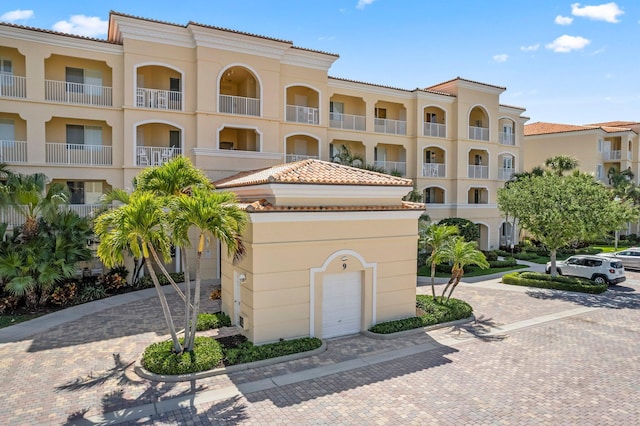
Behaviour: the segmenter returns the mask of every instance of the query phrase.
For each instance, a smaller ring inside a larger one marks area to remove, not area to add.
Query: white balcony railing
[[[23,141],[4,140],[0,140],[0,163],[23,163],[27,162],[27,143]]]
[[[10,74],[6,74],[0,73],[0,97],[5,97],[26,98],[26,77],[19,76],[15,76]]]
[[[425,136],[438,137],[442,138],[446,137],[446,124],[433,123],[429,122],[423,122],[423,135]]]
[[[603,159],[606,160],[616,161],[621,159],[621,151],[619,150],[613,150],[611,151],[605,151],[603,154]]]
[[[136,107],[165,110],[182,110],[182,93],[178,91],[174,91],[143,88],[136,88]]]
[[[319,109],[310,107],[290,105],[286,105],[286,121],[291,122],[305,123],[312,124],[319,124]]]
[[[330,127],[334,128],[350,130],[365,131],[366,126],[365,124],[366,120],[366,116],[353,115],[337,113],[332,112],[330,115]]]
[[[480,140],[488,141],[489,139],[489,130],[490,129],[481,127],[469,126],[469,139]]]
[[[375,132],[382,133],[402,135],[406,135],[406,121],[394,120],[390,119],[386,119],[374,118]]]
[[[499,137],[499,143],[503,145],[507,145],[514,146],[515,144],[515,134],[511,133],[500,132]]]
[[[76,212],[80,217],[91,217],[95,216],[95,213],[103,210],[104,206],[100,204],[70,204],[62,207],[68,210]]]
[[[301,161],[308,159],[318,159],[318,156],[303,155],[297,154],[286,154],[286,163]]]
[[[511,168],[499,168],[498,171],[498,179],[506,181],[511,179],[512,175],[515,173],[515,169]]]
[[[387,174],[399,174],[402,176],[406,176],[406,162],[379,161],[374,161],[374,166],[380,168],[384,169]]]
[[[50,164],[88,165],[112,165],[112,146],[81,144],[53,143],[46,142],[46,162]]]
[[[182,154],[182,150],[180,148],[170,147],[140,146],[136,147],[136,165],[141,166],[153,166],[162,164],[165,162]]]
[[[423,163],[422,173],[423,177],[446,177],[446,171],[445,164],[439,163]]]
[[[68,205],[63,205],[59,207],[60,211],[75,211],[80,217],[91,217],[97,212],[103,210],[105,207],[100,204],[70,204]],[[6,223],[11,227],[20,226],[24,224],[25,220],[24,216],[17,211],[14,207],[8,206],[0,210],[0,223]],[[110,208],[110,206],[106,207]]]
[[[112,106],[112,89],[111,87],[74,83],[63,81],[45,80],[45,99],[50,101],[76,104],[100,106]]]
[[[477,179],[488,179],[488,166],[476,165],[468,165],[468,178]]]
[[[227,95],[219,95],[219,112],[239,115],[256,116],[260,116],[260,99]]]

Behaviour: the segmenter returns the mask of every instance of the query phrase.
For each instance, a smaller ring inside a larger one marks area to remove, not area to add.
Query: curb
[[[370,338],[381,340],[387,340],[414,335],[443,328],[465,324],[476,320],[475,315],[471,315],[470,317],[445,323],[437,324],[420,328],[418,328],[391,333],[386,334],[374,333],[368,330],[362,332],[363,335]]]
[[[139,358],[134,365],[134,371],[139,377],[153,381],[164,382],[179,382],[195,380],[219,375],[228,374],[240,371],[267,366],[317,355],[321,354],[327,350],[326,340],[322,340],[322,345],[318,348],[308,351],[278,357],[225,367],[194,373],[179,375],[165,375],[153,373],[143,368]]]

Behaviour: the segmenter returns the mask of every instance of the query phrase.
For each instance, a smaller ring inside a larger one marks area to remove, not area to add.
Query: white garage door
[[[322,300],[322,337],[327,338],[351,334],[359,333],[361,329],[361,300],[362,296],[361,281],[361,272],[344,272],[346,273],[328,274],[324,276],[322,291],[323,295]]]

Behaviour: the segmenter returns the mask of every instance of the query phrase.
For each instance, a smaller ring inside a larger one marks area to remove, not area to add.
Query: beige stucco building
[[[226,255],[222,261],[222,308],[255,344],[286,338],[312,336],[325,338],[360,332],[377,323],[415,315],[415,271],[418,234],[418,217],[425,212],[422,204],[402,202],[402,198],[413,185],[410,180],[314,159],[309,159],[248,173],[244,173],[216,182],[218,188],[232,191],[237,194],[249,218],[248,228],[243,235],[247,255],[236,265]]]
[[[523,108],[500,104],[500,95],[506,88],[458,78],[422,89],[409,90],[331,77],[329,70],[338,55],[297,47],[292,42],[193,23],[178,25],[111,12],[107,40],[98,40],[10,24],[0,24],[0,152],[2,160],[21,173],[44,172],[52,181],[67,182],[73,193],[73,208],[88,215],[102,193],[112,188],[127,188],[141,168],[159,163],[178,154],[186,155],[214,180],[242,172],[308,158],[333,161],[344,146],[370,164],[410,179],[424,196],[431,219],[459,216],[475,221],[481,229],[480,247],[487,250],[501,245],[501,218],[496,206],[496,191],[513,172],[523,170]]]

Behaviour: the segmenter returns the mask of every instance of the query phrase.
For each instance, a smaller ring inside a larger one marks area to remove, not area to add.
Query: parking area
[[[144,346],[163,335],[161,315],[156,299],[142,299],[102,310],[16,342],[0,344],[1,386],[0,424],[226,424],[364,424],[629,424],[640,417],[640,364],[640,273],[628,272],[628,281],[600,296],[530,289],[503,285],[496,280],[461,284],[453,295],[472,304],[477,320],[470,324],[387,341],[376,340],[359,335],[329,340],[327,352],[314,357],[185,383],[163,384],[140,380],[130,369]],[[416,290],[430,293],[429,285]]]

